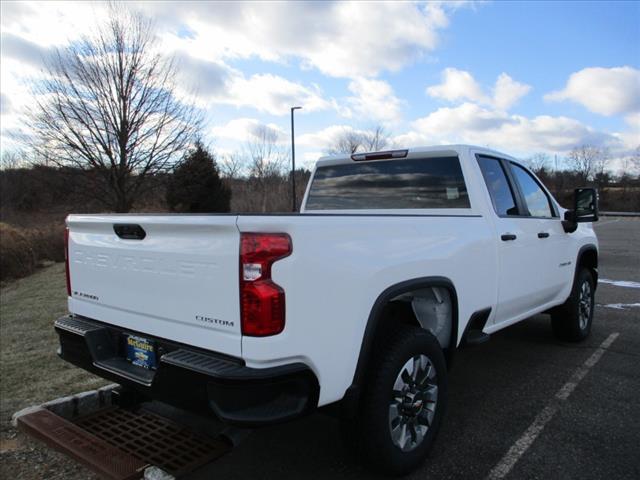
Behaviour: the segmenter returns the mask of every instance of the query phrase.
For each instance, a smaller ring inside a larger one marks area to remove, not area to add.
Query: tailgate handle
[[[123,239],[134,240],[143,240],[146,236],[146,232],[140,225],[136,224],[114,224],[113,229],[117,236]]]

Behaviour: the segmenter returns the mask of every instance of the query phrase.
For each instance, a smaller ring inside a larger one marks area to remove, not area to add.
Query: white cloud
[[[3,33],[13,33],[42,48],[67,45],[72,39],[95,32],[96,24],[95,19],[104,18],[108,8],[107,2],[70,2],[64,3],[47,1],[33,2],[2,2],[2,9],[1,24]]]
[[[636,130],[640,130],[640,112],[634,112],[636,113],[631,113],[625,116],[625,120],[632,128]]]
[[[316,161],[320,158],[326,154],[320,151],[307,151],[302,154],[302,158],[301,160],[303,165],[309,168],[314,165]]]
[[[560,116],[556,117],[545,115],[530,118],[519,115],[512,115],[501,111],[489,109],[470,103],[465,103],[459,106],[450,108],[441,108],[427,116],[413,122],[411,131],[393,139],[400,146],[457,143],[468,143],[488,146],[501,149],[508,152],[523,153],[540,151],[559,152],[567,152],[577,145],[585,144],[606,145],[620,148],[620,142],[615,136],[595,130],[574,119]]]
[[[1,54],[3,58],[11,58],[16,59],[22,62],[40,68],[44,67],[43,61],[51,52],[51,48],[43,47],[20,36],[7,32],[2,32],[0,45],[1,49]]]
[[[383,121],[399,119],[400,102],[387,83],[370,79],[382,71],[396,71],[436,49],[440,31],[448,26],[450,13],[460,4],[392,2],[369,4],[362,2],[191,2],[170,3],[131,2],[116,7],[139,10],[155,21],[158,41],[153,44],[166,55],[176,54],[179,61],[179,97],[192,100],[203,109],[219,104],[232,105],[241,108],[249,107],[270,115],[287,115],[292,104],[304,105],[303,113],[333,109],[343,116],[353,114]],[[108,15],[109,4],[90,2],[4,2],[2,6],[2,119],[3,133],[20,122],[15,113],[31,105],[33,99],[28,90],[28,78],[38,76],[43,60],[55,47],[63,47],[83,35],[92,35]],[[341,103],[324,97],[320,87],[269,73],[246,74],[229,66],[231,60],[254,58],[284,64],[299,63],[302,68],[313,68],[327,75],[353,79],[351,96]],[[369,78],[368,89],[363,89],[363,78]]]
[[[350,82],[348,88],[354,95],[346,99],[350,107],[347,117],[355,116],[360,122],[364,119],[371,121],[377,121],[384,124],[388,124],[399,121],[401,117],[401,107],[403,103],[395,94],[390,84],[385,81],[370,79],[359,78]]]
[[[640,148],[640,111],[635,113],[632,113],[625,116],[625,120],[628,126],[628,130],[614,134],[624,146],[625,150],[632,153],[635,149]]]
[[[304,105],[304,110],[309,111],[325,110],[332,107],[331,103],[324,99],[318,86],[307,87],[272,74],[257,74],[246,79],[242,74],[233,79],[227,92],[223,95],[216,98],[218,103],[227,103],[241,107],[253,107],[260,111],[275,115],[282,115],[289,114],[291,105]]]
[[[241,142],[246,142],[254,139],[259,136],[262,129],[267,128],[274,133],[279,141],[285,141],[287,134],[280,126],[272,123],[265,124],[254,118],[240,118],[232,120],[221,126],[212,127],[211,134],[217,139],[228,139]]]
[[[223,63],[196,58],[183,51],[176,51],[175,55],[178,77],[179,75],[178,83],[185,92],[193,92],[195,96],[200,97],[204,99],[223,94],[229,87],[230,82],[242,74]]]
[[[17,138],[27,133],[29,128],[22,116],[33,104],[33,97],[30,86],[25,82],[25,78],[39,78],[39,71],[34,65],[22,62],[10,56],[2,57],[0,69],[0,84],[2,88],[2,106],[0,126],[0,133],[1,149],[8,149],[17,148],[21,145]]]
[[[248,58],[254,56],[267,61],[286,62],[293,58],[298,59],[306,68],[315,68],[326,75],[351,78],[376,76],[380,71],[395,71],[433,51],[438,43],[439,31],[447,27],[449,20],[449,11],[460,6],[443,3],[381,2],[374,4],[363,2],[248,2],[182,3],[138,3],[138,7],[158,18],[171,27],[172,34],[165,34],[165,40],[174,44],[184,44],[196,56],[216,60],[228,58]],[[189,35],[179,35],[177,26],[181,23],[188,27]]]
[[[484,94],[480,86],[469,72],[464,71],[453,68],[447,68],[441,73],[442,83],[427,88],[427,94],[433,97],[449,101],[464,100],[464,99],[483,103],[490,101]]]
[[[527,94],[531,90],[530,86],[513,80],[510,76],[505,73],[501,73],[496,81],[493,92],[493,105],[497,108],[503,110],[509,110],[512,106],[516,104],[519,99]]]
[[[0,115],[2,115],[10,113],[11,109],[11,102],[7,95],[3,94],[5,93],[0,93]]]
[[[296,137],[296,145],[298,146],[305,147],[320,151],[324,151],[326,148],[335,143],[337,138],[346,132],[356,131],[351,125],[332,125],[311,133],[307,133]]]
[[[499,75],[493,88],[493,95],[486,94],[476,80],[469,72],[452,68],[446,68],[441,75],[441,83],[427,88],[426,91],[429,96],[451,102],[466,100],[503,110],[507,110],[516,104],[518,100],[530,91],[530,86],[516,81],[504,72]]]
[[[640,70],[627,66],[623,67],[605,68],[597,67],[587,68],[571,74],[564,89],[544,95],[546,100],[559,101],[569,100],[581,104],[592,112],[608,116],[640,111]]]
[[[222,62],[215,62],[191,56],[181,51],[178,56],[181,91],[183,95],[193,92],[192,98],[203,108],[211,104],[222,104],[253,108],[261,112],[277,116],[289,114],[291,105],[303,105],[305,112],[310,112],[337,108],[336,101],[325,99],[319,85],[306,86],[272,74],[257,74],[247,77],[240,71],[230,67]]]

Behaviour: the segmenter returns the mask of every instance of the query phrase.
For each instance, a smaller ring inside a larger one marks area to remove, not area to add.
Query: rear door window
[[[407,209],[437,209],[470,208],[468,195],[458,156],[445,157],[359,162],[329,166],[317,167],[305,206],[305,210]]]
[[[516,216],[520,214],[515,200],[515,196],[501,163],[498,159],[489,157],[479,156],[478,161],[481,170],[493,204],[494,209],[499,216]]]

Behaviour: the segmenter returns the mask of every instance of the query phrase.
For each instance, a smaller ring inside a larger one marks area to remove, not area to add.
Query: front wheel
[[[368,466],[392,475],[406,474],[418,467],[425,459],[432,445],[440,426],[446,403],[447,373],[443,352],[436,338],[425,330],[415,327],[402,326],[392,339],[377,351],[370,367],[370,371],[358,413],[350,426],[354,429],[352,442],[358,447],[359,452]]]
[[[565,303],[552,312],[552,325],[555,335],[561,340],[575,342],[581,341],[585,339],[589,336],[593,319],[595,303],[595,284],[593,275],[589,269],[584,268],[579,271],[577,276],[570,296]]]

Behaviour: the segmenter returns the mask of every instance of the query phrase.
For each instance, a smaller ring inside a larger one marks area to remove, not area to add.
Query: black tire
[[[553,310],[551,315],[553,331],[557,338],[563,341],[576,342],[585,340],[590,334],[593,319],[595,302],[595,284],[593,275],[589,269],[583,268],[578,273],[575,279],[571,294],[565,303],[559,307]],[[587,291],[588,298],[584,296]]]
[[[368,376],[355,418],[346,420],[345,431],[347,439],[366,466],[376,471],[395,476],[404,475],[416,469],[427,457],[440,426],[446,407],[447,385],[447,369],[443,352],[436,338],[430,333],[420,328],[403,325],[388,341],[378,345],[368,369]],[[397,384],[398,376],[409,364],[417,373],[412,386],[404,384],[404,378]],[[401,395],[394,391],[394,384],[410,389]],[[396,440],[392,438],[391,426],[395,424]],[[406,440],[403,450],[397,443]],[[397,433],[404,427],[404,436]],[[392,415],[392,408],[398,415]],[[427,431],[423,430],[428,423]],[[434,383],[438,389],[433,389]]]

